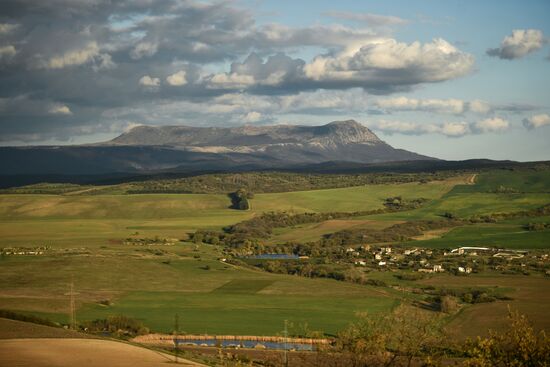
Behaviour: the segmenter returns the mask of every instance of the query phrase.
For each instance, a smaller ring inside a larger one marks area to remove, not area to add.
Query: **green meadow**
[[[357,311],[382,312],[395,307],[405,295],[392,289],[353,284],[332,280],[273,274],[227,264],[219,260],[225,256],[221,247],[186,242],[188,233],[201,229],[217,230],[267,211],[313,212],[360,211],[383,208],[385,198],[399,196],[406,199],[425,198],[430,200],[422,207],[415,210],[324,222],[276,229],[271,242],[313,241],[328,233],[350,228],[380,229],[404,221],[440,218],[447,211],[464,218],[476,214],[517,211],[539,207],[550,202],[550,174],[546,171],[488,171],[478,175],[472,185],[470,173],[441,181],[382,185],[368,185],[344,188],[262,194],[257,194],[250,200],[251,211],[232,210],[229,196],[220,194],[86,194],[86,190],[68,195],[0,194],[0,247],[23,247],[50,246],[42,256],[0,256],[0,308],[38,314],[66,323],[69,302],[67,293],[72,280],[77,291],[77,315],[81,321],[122,313],[140,319],[153,330],[167,332],[171,330],[175,313],[179,314],[182,330],[192,333],[273,335],[280,332],[285,321],[333,334],[353,320]],[[477,224],[455,228],[434,238],[406,243],[418,246],[448,248],[463,245],[486,245],[529,249],[550,247],[550,231],[527,232],[523,226],[530,221],[547,221],[548,217],[505,221],[494,224]],[[175,239],[173,245],[143,246],[122,244],[125,238],[155,238]],[[497,193],[498,186],[505,186],[511,192]]]

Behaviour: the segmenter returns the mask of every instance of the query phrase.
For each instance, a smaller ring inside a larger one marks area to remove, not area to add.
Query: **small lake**
[[[248,256],[245,258],[252,259],[267,259],[276,260],[295,259],[299,259],[299,256],[294,254],[262,254],[258,255]]]
[[[203,340],[194,340],[192,339],[188,340],[178,339],[178,345],[185,345],[208,346],[236,347],[247,348],[254,348],[258,345],[263,345],[266,349],[279,350],[284,350],[311,351],[315,350],[315,346],[311,344],[293,343],[284,343],[263,341],[247,340],[217,340],[213,339]]]

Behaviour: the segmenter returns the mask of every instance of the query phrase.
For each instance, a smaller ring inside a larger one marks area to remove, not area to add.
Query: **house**
[[[375,260],[380,260],[382,259],[382,255],[378,253],[376,254],[375,255]]]
[[[472,268],[470,267],[458,267],[458,271],[461,273],[471,274],[470,273],[472,272]]]
[[[356,249],[349,247],[351,248],[347,248],[346,251],[348,253],[356,251],[354,250]]]
[[[422,268],[417,270],[419,271],[417,272],[428,273],[433,273],[433,269],[430,269]]]
[[[524,257],[524,255],[520,253],[501,252],[499,252],[495,254],[494,253],[493,257],[500,258],[504,258],[510,260],[515,259],[519,259]]]
[[[386,262],[385,261],[381,261],[377,264],[380,266],[385,266],[386,264]]]
[[[444,270],[442,266],[443,265],[433,265],[433,272],[444,272]]]
[[[366,266],[366,261],[364,260],[357,260],[356,262],[355,260],[355,265],[364,266]]]

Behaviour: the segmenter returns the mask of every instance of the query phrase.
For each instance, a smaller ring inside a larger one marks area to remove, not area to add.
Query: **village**
[[[459,247],[451,250],[420,248],[407,248],[399,246],[383,246],[379,247],[366,245],[355,247],[349,247],[345,249],[345,256],[336,263],[347,263],[352,262],[354,266],[385,271],[392,271],[409,269],[421,273],[441,273],[446,272],[457,275],[467,275],[473,273],[478,273],[488,270],[516,273],[543,272],[550,276],[548,251],[542,250],[536,250],[530,251],[506,249],[494,247]]]

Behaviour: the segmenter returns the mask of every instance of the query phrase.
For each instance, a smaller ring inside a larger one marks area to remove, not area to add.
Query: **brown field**
[[[108,366],[113,367],[144,367],[165,366],[169,364],[173,364],[174,358],[166,354],[120,342],[95,339],[10,339],[0,340],[0,365],[6,366],[31,367],[71,367],[75,366],[96,367]],[[180,359],[178,365],[185,366],[205,366],[194,362]]]
[[[544,305],[550,304],[550,279],[533,276],[495,275],[491,276],[476,276],[464,277],[440,276],[421,281],[420,283],[441,287],[496,287],[510,289],[506,294],[514,300],[477,304],[467,307],[460,311],[448,325],[448,329],[453,331],[460,339],[487,335],[489,330],[503,330],[508,324],[507,315],[509,309],[516,310],[525,315],[531,320],[536,320],[534,327],[540,330],[550,330],[550,314]]]
[[[90,336],[70,330],[25,322],[14,320],[0,318],[0,339],[31,338],[89,338]]]
[[[422,234],[418,236],[412,237],[412,239],[417,240],[428,240],[441,237],[448,232],[454,228],[441,228],[443,229],[439,229],[427,231]]]

